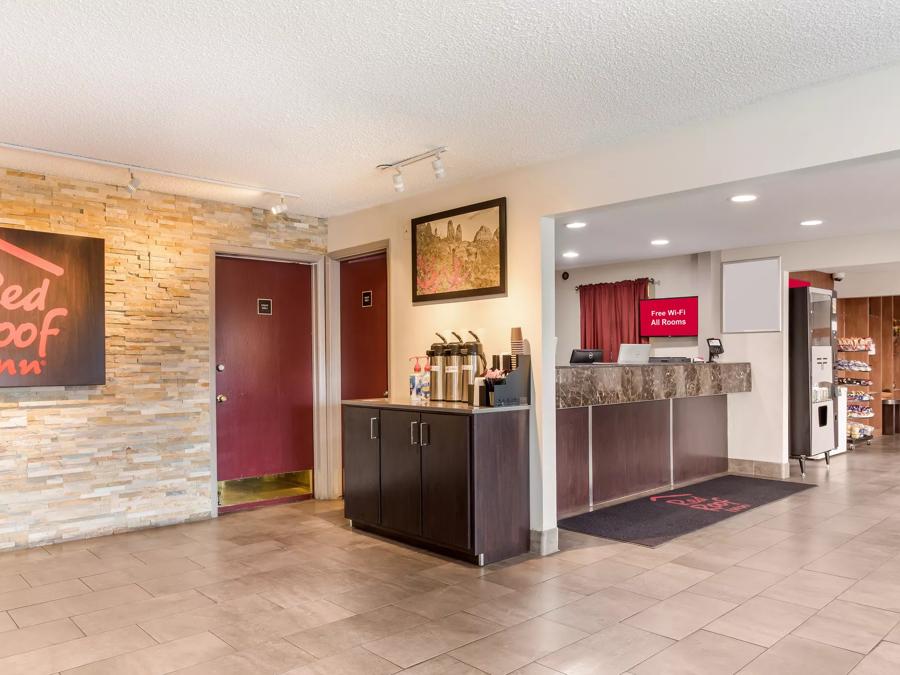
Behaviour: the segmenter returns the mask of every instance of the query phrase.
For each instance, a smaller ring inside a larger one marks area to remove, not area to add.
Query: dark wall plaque
[[[4,228],[0,228],[0,387],[80,385],[105,384],[104,240],[100,239]]]

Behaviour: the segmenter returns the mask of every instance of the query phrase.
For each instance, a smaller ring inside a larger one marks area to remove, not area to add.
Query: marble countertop
[[[556,390],[557,408],[566,408],[627,403],[634,402],[749,392],[752,386],[751,367],[749,363],[661,363],[628,365],[608,364],[561,366],[556,368]]]
[[[474,407],[464,402],[425,401],[412,402],[408,397],[392,397],[386,398],[347,400],[342,401],[342,405],[352,406],[402,410],[445,412],[460,414],[476,414],[495,413],[531,409],[528,405],[503,406],[499,407]]]

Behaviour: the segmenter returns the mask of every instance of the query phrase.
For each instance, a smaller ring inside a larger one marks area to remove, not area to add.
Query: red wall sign
[[[640,337],[694,337],[698,335],[698,296],[693,296],[685,297],[652,299],[640,301]]]
[[[0,228],[0,387],[92,385],[105,383],[104,289],[104,241],[100,239]]]

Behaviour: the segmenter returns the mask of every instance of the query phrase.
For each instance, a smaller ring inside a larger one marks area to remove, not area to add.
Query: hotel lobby
[[[551,674],[900,673],[900,276],[900,7],[873,1],[770,4],[510,0],[504,3],[211,1],[139,5],[101,0],[67,3],[9,2],[0,17],[8,96],[0,120],[0,674]]]

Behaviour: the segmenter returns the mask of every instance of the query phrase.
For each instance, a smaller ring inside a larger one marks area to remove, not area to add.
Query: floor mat
[[[571,517],[558,522],[560,528],[590,535],[652,547],[747,511],[816,486],[815,485],[741,476],[724,476],[660,494],[642,498]]]

